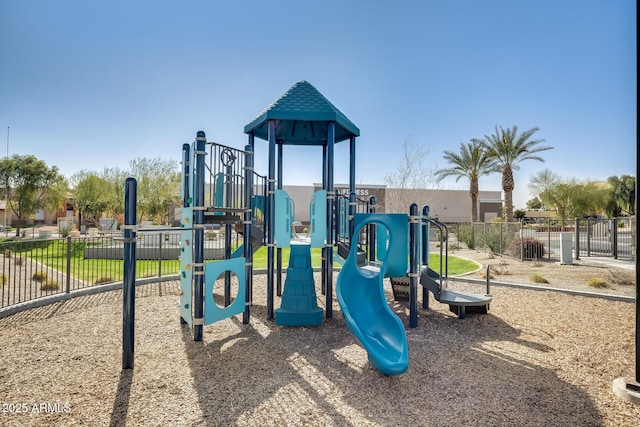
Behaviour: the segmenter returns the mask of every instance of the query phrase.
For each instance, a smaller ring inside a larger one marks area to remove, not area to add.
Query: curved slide
[[[406,275],[408,238],[408,216],[404,214],[355,214],[353,235],[357,236],[363,226],[369,223],[376,223],[385,226],[389,232],[389,246],[381,268],[370,266],[357,266],[357,245],[351,244],[349,255],[342,268],[337,281],[337,297],[348,329],[358,340],[368,353],[368,359],[373,366],[385,375],[396,375],[404,373],[408,368],[408,350],[405,330],[401,321],[388,305],[383,289],[384,276]]]

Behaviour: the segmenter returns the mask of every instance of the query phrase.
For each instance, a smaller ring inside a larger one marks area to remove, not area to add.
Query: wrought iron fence
[[[472,249],[479,249],[523,259],[561,259],[564,245],[570,245],[571,256],[575,259],[593,256],[621,259],[635,259],[636,254],[635,241],[636,224],[635,217],[622,217],[611,219],[590,218],[569,220],[562,222],[550,219],[537,223],[516,222],[512,223],[499,222],[491,223],[462,223],[448,224],[451,233],[449,245],[463,245]],[[438,232],[434,228],[433,235]]]
[[[25,238],[0,242],[0,309],[48,296],[101,285],[121,282],[123,277],[123,267],[121,235],[113,234],[96,237],[74,237],[41,239]],[[537,224],[511,223],[461,223],[449,224],[449,247],[463,246],[526,259],[544,258],[560,260],[562,248],[562,237],[568,233],[571,237],[571,252],[575,259],[592,256],[607,256],[624,259],[634,259],[636,255],[635,240],[636,225],[635,217],[609,219],[583,219],[568,221],[563,224],[550,220]],[[137,235],[138,242],[136,250],[136,279],[178,275],[179,269],[180,237],[177,231],[141,232]],[[224,258],[225,227],[205,231],[205,261]],[[242,236],[232,231],[232,243],[236,247],[242,244]],[[438,229],[431,229],[431,240],[439,240]]]
[[[119,234],[96,237],[75,237],[40,239],[19,239],[0,242],[0,309],[36,299],[100,285],[117,283],[123,281],[123,243]],[[136,262],[136,279],[171,276],[179,274],[179,261],[180,241],[177,232],[139,233],[137,237]],[[205,261],[224,258],[224,227],[218,230],[210,229],[205,232]],[[235,246],[242,244],[242,237],[234,232],[232,236]]]

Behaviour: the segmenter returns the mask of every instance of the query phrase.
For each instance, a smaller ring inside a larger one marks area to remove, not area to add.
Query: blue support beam
[[[274,309],[274,230],[274,225],[275,203],[274,196],[275,192],[276,158],[276,121],[272,119],[268,123],[269,128],[268,132],[269,144],[268,170],[267,187],[267,216],[266,220],[267,236],[267,320],[271,320],[275,318]]]
[[[193,264],[194,286],[194,317],[193,322],[194,328],[194,341],[202,341],[204,318],[204,211],[205,159],[206,149],[205,151],[206,139],[205,131],[198,131],[196,137],[195,160],[194,221],[194,260]]]
[[[124,232],[124,250],[123,254],[124,258],[123,297],[123,350],[122,369],[133,369],[134,363],[135,325],[135,286],[136,264],[136,231],[135,231],[137,216],[136,210],[137,188],[137,182],[134,178],[130,177],[125,180],[125,206],[124,219],[125,223]]]

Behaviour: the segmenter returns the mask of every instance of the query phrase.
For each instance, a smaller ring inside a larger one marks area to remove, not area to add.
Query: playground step
[[[391,284],[394,297],[394,300],[399,301],[409,301],[410,295],[410,278],[407,276],[402,276],[398,277],[393,277],[389,279]]]
[[[420,284],[428,290],[432,292],[437,301],[441,299],[442,288],[440,280],[441,279],[439,273],[430,268],[427,268],[422,271],[420,278]]]
[[[350,244],[347,242],[337,242],[337,249],[338,255],[342,258],[346,260],[348,257],[350,250]],[[366,260],[367,253],[358,247],[357,260],[358,265],[365,264]]]
[[[241,220],[240,216],[232,214],[217,212],[206,211],[204,214],[204,220],[206,224],[234,224]]]
[[[323,309],[318,307],[313,276],[313,271],[311,265],[311,258],[310,245],[292,245],[291,247],[289,263],[283,291],[281,307],[276,310],[276,324],[286,326],[315,326],[321,324],[323,319]]]
[[[422,272],[420,279],[420,284],[428,290],[432,292],[437,301],[444,304],[448,304],[450,311],[458,315],[459,319],[463,319],[467,313],[479,313],[484,314],[488,313],[489,305],[492,299],[492,295],[470,293],[457,291],[444,290],[440,287],[439,276],[437,272],[430,269]],[[410,298],[410,278],[406,276],[390,278],[395,301],[408,301]]]

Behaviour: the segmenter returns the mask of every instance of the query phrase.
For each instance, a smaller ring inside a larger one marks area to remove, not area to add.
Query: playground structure
[[[429,267],[429,224],[441,225],[428,217],[428,207],[420,215],[414,203],[408,214],[375,213],[375,198],[360,201],[355,194],[355,164],[357,127],[352,123],[309,83],[302,81],[293,86],[244,128],[249,140],[243,151],[208,141],[204,132],[198,132],[194,144],[183,144],[182,153],[180,291],[180,318],[192,329],[195,342],[202,340],[204,326],[241,313],[244,325],[249,323],[253,288],[253,253],[264,244],[267,250],[267,319],[284,326],[316,326],[323,322],[323,309],[318,307],[311,261],[311,247],[322,250],[321,288],[326,299],[325,318],[332,319],[334,263],[343,263],[337,280],[336,293],[347,327],[367,351],[371,364],[387,376],[401,374],[408,369],[408,351],[404,325],[388,306],[383,288],[384,278],[408,281],[410,298],[410,328],[418,327],[418,285],[423,286],[423,307],[428,308],[428,291],[432,292],[438,301],[449,304],[463,319],[466,307],[481,307],[485,313],[492,297],[449,292],[443,285],[442,266],[439,273]],[[282,186],[283,145],[322,145],[322,189],[317,191],[310,202],[310,225],[308,235],[300,236],[294,229],[295,207]],[[350,147],[349,196],[345,197],[335,191],[333,181],[334,144],[349,139]],[[204,259],[205,230],[213,225],[224,230],[225,258],[209,262]],[[253,170],[256,137],[268,140],[268,174],[262,177]],[[291,248],[284,289],[282,290],[282,248]],[[224,302],[218,305],[214,299],[214,286],[220,277],[224,282]],[[131,260],[135,260],[135,225],[126,223],[125,229],[134,232],[124,238],[134,246]],[[242,233],[244,243],[232,251],[231,232]],[[132,359],[133,339],[124,334],[131,357],[123,356],[123,361]],[[232,274],[237,279],[237,295],[231,302]],[[282,296],[280,308],[274,310],[274,295]],[[125,298],[131,305],[125,312],[133,313],[131,297]],[[135,222],[135,213],[124,216]]]

